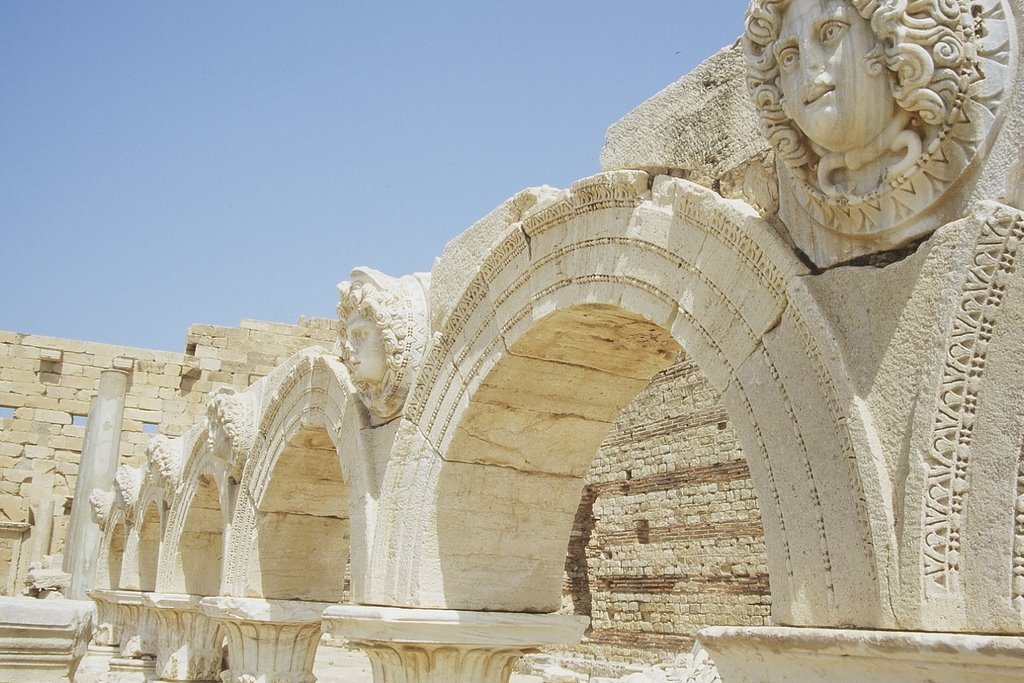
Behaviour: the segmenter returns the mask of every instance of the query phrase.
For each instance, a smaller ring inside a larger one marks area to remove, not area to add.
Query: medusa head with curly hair
[[[751,0],[743,42],[748,64],[747,80],[766,135],[795,182],[797,198],[821,225],[840,232],[862,234],[886,230],[927,209],[964,171],[988,134],[1001,91],[990,66],[1001,46],[987,45],[988,25],[1005,20],[998,0],[970,3],[965,0]]]
[[[340,297],[337,311],[341,325],[339,341],[341,355],[361,399],[368,409],[373,424],[384,424],[400,414],[427,341],[426,318],[426,292],[430,275],[418,274],[397,279],[368,268],[358,268],[352,271],[351,280],[338,284]]]

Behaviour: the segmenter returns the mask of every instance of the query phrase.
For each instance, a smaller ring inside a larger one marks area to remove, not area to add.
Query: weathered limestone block
[[[758,128],[757,115],[746,91],[745,82],[746,65],[741,47],[737,44],[725,48],[707,59],[694,70],[649,99],[610,127],[601,154],[602,170],[641,169],[652,175],[666,173],[683,176],[706,185],[722,179],[736,170],[770,153],[770,147]]]
[[[884,681],[888,683],[1016,683],[1024,679],[1024,637],[896,631],[871,631],[805,628],[765,627],[756,628],[712,627],[701,631],[698,637],[710,653],[724,681],[728,683],[762,683],[766,681],[857,683],[868,681]]]
[[[220,675],[224,683],[315,683],[316,677],[311,673],[317,647],[321,638],[321,614],[331,603],[269,600],[225,597],[208,597],[200,600],[200,608],[205,615],[219,624],[228,641],[228,659],[230,667]]]
[[[32,598],[19,598],[1,597],[0,602],[0,683],[50,683],[73,680],[79,663],[85,653],[95,622],[95,608],[91,602],[57,599],[39,600]]]
[[[524,654],[536,652],[540,646],[578,643],[589,621],[585,616],[432,610],[359,606],[331,606],[323,614],[324,630],[334,636],[344,638],[367,653],[371,661],[375,683],[449,683],[453,681],[472,681],[476,683],[507,683],[518,658]]]

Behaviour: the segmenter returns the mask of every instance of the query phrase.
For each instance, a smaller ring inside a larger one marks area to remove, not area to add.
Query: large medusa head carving
[[[856,237],[869,237],[917,220],[959,179],[988,138],[1003,91],[1008,32],[1002,0],[752,0],[745,25],[744,48],[748,61],[748,83],[765,132],[788,174],[796,200],[821,227]],[[896,240],[905,242],[937,226],[930,225]]]
[[[429,274],[416,274],[396,279],[370,268],[358,268],[352,271],[351,279],[339,284],[339,302],[337,310],[340,322],[339,344],[341,355],[361,399],[368,409],[373,424],[383,424],[400,415],[428,340],[426,295],[429,284]]]

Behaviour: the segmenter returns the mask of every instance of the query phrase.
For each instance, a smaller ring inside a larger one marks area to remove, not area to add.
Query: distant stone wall
[[[564,591],[564,609],[592,617],[591,628],[582,646],[561,653],[586,661],[657,661],[691,649],[695,632],[707,625],[760,625],[768,623],[770,599],[761,517],[745,460],[719,396],[689,359],[682,355],[675,364],[657,375],[650,384],[620,415],[591,466],[569,544]]]
[[[0,521],[4,526],[0,546],[0,593],[20,592],[32,545],[31,530],[21,525],[33,522],[31,510],[40,500],[55,498],[55,515],[50,553],[62,553],[89,410],[102,371],[112,367],[130,368],[120,454],[124,463],[140,464],[146,444],[156,431],[177,436],[203,416],[208,392],[229,385],[241,389],[270,372],[273,367],[298,350],[316,345],[332,348],[336,334],[336,320],[309,319],[294,325],[243,320],[238,328],[194,324],[187,333],[185,353],[151,350],[0,331]],[[16,554],[20,554],[17,568],[11,566]]]

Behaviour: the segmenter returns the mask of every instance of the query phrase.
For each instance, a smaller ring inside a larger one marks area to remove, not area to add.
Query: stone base
[[[888,683],[1019,683],[1024,681],[1024,637],[911,632],[775,627],[709,627],[698,633],[698,639],[710,653],[724,683],[795,683],[827,681],[831,683],[863,683],[867,681],[884,681]]]
[[[108,671],[110,660],[119,655],[119,645],[99,645],[94,643],[90,645],[75,674],[74,683],[98,683],[100,677]]]
[[[158,680],[154,659],[126,658],[118,657],[110,659],[108,671],[100,676],[99,683],[151,683]]]
[[[324,630],[337,638],[342,637],[366,652],[371,661],[375,683],[452,683],[462,681],[477,683],[506,683],[519,656],[535,652],[542,645],[578,644],[589,620],[584,617],[550,614],[530,614],[372,607],[366,606],[332,606],[323,613]]]
[[[91,602],[57,599],[41,600],[30,598],[6,598],[0,598],[0,683],[52,683],[71,680],[91,638],[96,609]]]

